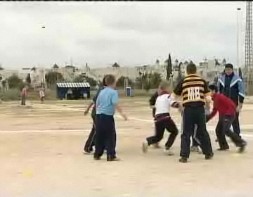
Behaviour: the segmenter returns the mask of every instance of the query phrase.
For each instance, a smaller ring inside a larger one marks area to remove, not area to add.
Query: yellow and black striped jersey
[[[205,105],[205,100],[206,96],[210,94],[208,87],[207,82],[199,76],[195,74],[192,74],[187,76],[180,82],[179,82],[174,90],[174,94],[178,96],[181,96],[183,100],[183,105],[186,106],[196,106]]]

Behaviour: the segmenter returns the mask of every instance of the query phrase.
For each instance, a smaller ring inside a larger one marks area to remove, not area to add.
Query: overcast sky
[[[244,22],[246,3],[242,2],[0,2],[0,29],[0,63],[6,68],[14,68],[28,66],[45,66],[50,67],[55,63],[62,65],[72,60],[74,64],[85,65],[86,61],[90,65],[96,67],[103,67],[117,62],[122,66],[153,64],[157,58],[164,61],[170,51],[173,59],[177,58],[181,60],[190,59],[200,62],[203,58],[224,57],[233,63],[236,63],[237,7],[242,7],[242,14],[241,18]],[[243,24],[241,30],[243,34],[244,24]]]

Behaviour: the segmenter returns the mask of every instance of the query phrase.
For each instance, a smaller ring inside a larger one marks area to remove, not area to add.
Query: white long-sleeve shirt
[[[174,105],[176,103],[177,103],[171,96],[171,94],[165,93],[166,94],[159,95],[157,98],[155,105],[156,111],[155,115],[163,114],[165,113],[169,113],[170,111],[170,107]]]

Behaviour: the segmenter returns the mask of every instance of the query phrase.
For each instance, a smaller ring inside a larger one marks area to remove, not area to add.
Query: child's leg
[[[219,119],[218,123],[216,127],[216,134],[217,138],[220,148],[219,150],[225,150],[229,149],[229,146],[226,140],[225,134],[223,126],[223,118],[221,117],[219,117]]]
[[[85,152],[91,152],[93,149],[93,147],[95,143],[95,131],[94,124],[92,128],[92,129],[85,144],[84,149]]]
[[[172,119],[168,119],[170,120],[166,120],[165,125],[166,130],[170,132],[169,138],[168,139],[165,145],[166,150],[167,149],[170,149],[174,142],[178,134],[178,130],[176,125]]]
[[[160,122],[155,122],[155,127],[156,131],[154,136],[149,137],[146,139],[148,144],[149,145],[154,144],[160,142],[163,137],[165,128],[164,121],[158,121]]]
[[[105,147],[107,151],[107,159],[117,158],[116,157],[116,150],[115,152],[116,146],[116,135],[115,124],[113,116],[108,116],[107,115],[106,120],[103,126],[104,126],[106,135]]]
[[[87,152],[91,152],[93,149],[94,144],[95,146],[95,136],[96,132],[95,127],[95,121],[93,118],[93,125],[90,133],[84,147],[84,151]]]
[[[94,158],[97,159],[99,159],[103,154],[105,147],[106,131],[106,127],[105,129],[104,125],[106,121],[103,116],[103,114],[102,116],[101,114],[96,116],[96,132],[95,149]]]
[[[199,141],[196,136],[197,134],[197,132],[198,128],[196,124],[195,124],[194,128],[194,132],[192,138],[192,145],[193,147],[197,147],[199,145]]]
[[[245,141],[241,139],[241,138],[236,132],[232,132],[230,129],[231,126],[234,120],[234,117],[232,117],[226,116],[225,118],[224,116],[223,127],[224,131],[227,136],[230,137],[230,138],[237,147],[242,147],[245,143]]]

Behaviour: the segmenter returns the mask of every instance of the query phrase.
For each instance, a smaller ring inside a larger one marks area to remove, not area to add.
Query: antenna
[[[253,62],[253,53],[252,46],[253,48],[252,41],[252,1],[247,1],[246,4],[246,25],[245,44],[245,75],[247,79],[246,82],[246,89],[248,94],[252,94],[253,92],[253,91],[251,91],[253,88],[250,87],[250,84],[252,79],[250,79],[250,73],[252,72]]]

